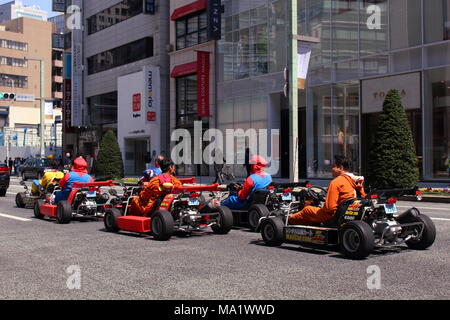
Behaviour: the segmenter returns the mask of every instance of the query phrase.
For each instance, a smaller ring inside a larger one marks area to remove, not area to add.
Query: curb
[[[450,203],[450,197],[443,197],[423,196],[421,201],[418,201],[415,197],[411,197],[403,196],[405,197],[400,197],[399,200],[403,201],[422,202],[441,203]]]

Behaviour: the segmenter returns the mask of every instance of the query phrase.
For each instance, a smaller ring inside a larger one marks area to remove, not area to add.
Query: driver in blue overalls
[[[249,203],[254,192],[259,189],[265,189],[272,183],[272,179],[270,175],[264,171],[264,168],[267,167],[268,163],[262,156],[258,155],[254,155],[250,161],[250,176],[246,180],[242,188],[238,190],[237,194],[231,195],[225,200],[220,204],[229,208],[233,210],[239,210],[245,208]]]

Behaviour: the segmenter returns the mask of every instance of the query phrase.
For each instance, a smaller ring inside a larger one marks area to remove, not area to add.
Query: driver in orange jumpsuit
[[[132,201],[129,215],[136,216],[147,216],[151,213],[156,200],[160,197],[164,196],[169,193],[173,188],[182,186],[182,183],[176,178],[174,176],[175,169],[174,164],[171,160],[166,158],[160,162],[162,174],[150,180],[147,186],[140,192],[139,196],[134,198]]]
[[[363,197],[367,196],[361,182],[361,177],[358,177],[349,172],[350,162],[345,156],[335,156],[335,160],[333,164],[332,171],[334,179],[329,185],[325,204],[322,208],[311,206],[307,206],[299,212],[289,217],[289,224],[296,225],[311,225],[329,221],[333,218],[340,203],[345,200],[359,196]]]

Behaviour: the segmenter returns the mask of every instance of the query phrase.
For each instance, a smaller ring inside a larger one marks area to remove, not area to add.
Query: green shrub
[[[378,126],[376,129],[376,137],[375,142],[371,149],[368,166],[367,183],[370,187],[379,189],[400,188],[410,188],[415,186],[419,180],[418,162],[412,132],[405,110],[402,105],[400,96],[397,90],[390,90],[385,99],[383,107],[383,111],[380,116]]]
[[[120,179],[124,177],[124,171],[122,157],[119,145],[116,137],[113,131],[110,130],[105,133],[101,142],[96,164],[95,169],[97,180],[101,180]]]

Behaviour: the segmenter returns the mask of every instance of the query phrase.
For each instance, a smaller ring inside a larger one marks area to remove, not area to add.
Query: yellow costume
[[[45,173],[42,179],[40,180],[35,180],[32,185],[32,194],[37,195],[40,193],[40,187],[42,187],[46,190],[48,186],[55,181],[58,181],[64,177],[64,173],[63,173],[59,171],[51,171],[46,173]]]

